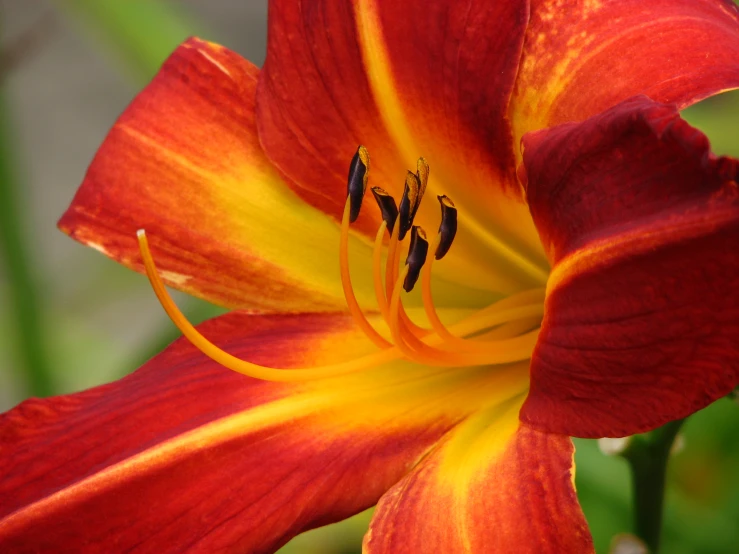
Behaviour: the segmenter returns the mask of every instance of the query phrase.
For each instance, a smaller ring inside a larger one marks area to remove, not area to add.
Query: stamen
[[[433,330],[440,336],[448,341],[463,341],[465,340],[452,335],[440,319],[434,305],[431,286],[431,272],[434,259],[432,257],[424,267],[422,273],[422,295],[424,310]],[[438,234],[433,240],[430,249],[437,252],[441,241],[441,234]]]
[[[347,186],[347,196],[341,223],[339,264],[343,291],[350,314],[356,324],[380,351],[348,362],[310,368],[286,369],[266,367],[240,359],[224,351],[204,337],[188,322],[169,295],[157,271],[143,229],[136,234],[147,275],[158,298],[170,318],[196,348],[224,367],[255,378],[273,381],[301,381],[339,376],[369,369],[400,359],[437,367],[463,367],[514,363],[530,358],[540,332],[539,326],[543,312],[544,288],[524,291],[497,302],[448,327],[441,321],[434,305],[431,284],[432,263],[447,255],[457,231],[457,211],[452,200],[443,195],[438,197],[442,211],[439,231],[430,246],[423,229],[412,225],[428,183],[429,167],[424,158],[418,160],[416,173],[407,172],[404,195],[398,207],[390,195],[378,186],[371,189],[384,218],[375,237],[372,265],[374,292],[380,312],[390,328],[394,345],[379,334],[363,313],[352,287],[348,256],[350,224],[358,218],[368,182],[369,153],[360,145],[351,163]],[[418,327],[406,314],[401,298],[402,290],[411,291],[420,276],[422,280],[422,296],[425,311],[433,330]],[[412,233],[405,265],[399,275],[400,243],[412,228]],[[391,232],[383,283],[382,250],[386,230]],[[427,260],[430,247],[435,256]]]
[[[403,287],[406,292],[411,292],[420,275],[421,269],[426,261],[429,245],[424,230],[419,226],[413,226],[411,236],[411,240],[408,255],[406,260],[406,264],[408,268],[406,279],[404,280]]]
[[[393,345],[383,338],[372,326],[363,314],[362,310],[357,301],[351,283],[350,271],[348,258],[349,225],[350,223],[351,197],[348,197],[344,209],[341,226],[340,249],[340,267],[342,286],[346,302],[349,308],[351,315],[355,322],[365,334],[380,349],[388,348]]]
[[[392,294],[392,287],[397,278],[400,256],[398,232],[399,226],[392,233],[388,251],[388,255],[386,264],[385,281],[386,298],[389,299]],[[401,328],[404,336],[410,334],[419,337],[426,335],[428,331],[420,327],[410,320],[401,306]],[[389,324],[389,318],[385,320]]]
[[[380,209],[382,217],[386,224],[388,230],[392,233],[396,221],[398,216],[398,210],[394,198],[383,189],[377,186],[370,188]]]
[[[387,299],[389,292],[386,292],[382,276],[382,249],[385,231],[386,229],[390,231],[391,239],[391,243],[393,240],[393,235],[397,237],[395,225],[398,217],[398,209],[393,197],[380,187],[372,187],[372,192],[380,209],[382,215],[383,221],[376,235],[373,251],[373,279],[376,301],[385,321],[389,322],[388,315],[389,311]],[[394,254],[391,252],[386,263],[386,268],[390,268]]]
[[[513,341],[508,344],[518,344],[519,339],[528,345],[529,341],[523,337],[534,337],[534,342],[529,343],[532,350],[540,331],[537,325],[536,329],[513,338],[501,340],[491,340],[491,333],[487,333],[475,339],[465,339],[464,348],[460,350],[456,345],[450,345],[442,343],[438,345],[443,349],[448,348],[464,354],[489,354],[494,347],[499,347],[508,341]],[[512,321],[536,317],[540,318],[543,311],[542,306],[537,304],[508,310],[497,311],[486,318],[484,324],[485,328],[494,327]],[[509,363],[499,361],[495,358],[484,363]],[[531,351],[529,351],[525,358],[531,358]],[[477,321],[478,327],[481,322]]]
[[[430,249],[436,252],[436,256],[428,261],[422,271],[422,298],[425,312],[434,332],[443,339],[442,348],[466,349],[470,341],[452,334],[439,318],[433,300],[431,285],[431,276],[434,259],[439,260],[448,252],[456,232],[457,226],[457,211],[451,199],[445,196],[438,196],[442,212],[442,219],[439,232],[432,242]],[[496,329],[478,338],[486,340],[491,340],[511,337],[531,328],[539,319],[540,314],[538,307],[534,310],[535,319],[515,322],[515,325],[506,324],[506,329]],[[480,312],[482,314],[492,308],[499,310],[504,304],[511,305],[511,300],[515,300],[520,295],[515,295]],[[533,292],[535,301],[540,296],[543,302],[543,289],[536,289],[522,294],[529,298]],[[540,302],[535,302],[533,306],[539,306]]]
[[[417,170],[416,174],[419,180],[421,187],[419,193],[419,205],[427,187],[430,171],[430,167],[425,158],[422,157],[417,160]]]
[[[384,284],[382,276],[382,251],[384,235],[387,228],[387,222],[383,221],[380,226],[376,235],[373,251],[373,282],[376,300],[381,313],[385,322],[389,321],[389,310],[384,288]]]
[[[467,319],[476,321],[480,318],[484,318],[491,314],[503,311],[533,306],[537,306],[539,311],[538,316],[543,315],[543,306],[546,288],[540,287],[515,293],[488,306]],[[463,327],[458,324],[448,328],[458,336],[469,334],[472,331],[466,331],[467,327]]]
[[[140,250],[148,278],[156,295],[168,316],[188,340],[205,355],[227,368],[250,377],[271,381],[286,382],[295,382],[336,377],[374,368],[383,364],[402,358],[402,354],[409,350],[395,347],[386,349],[348,362],[308,368],[270,368],[242,360],[226,352],[208,340],[193,327],[177,307],[162,282],[152,257],[144,230],[138,230],[137,235]],[[498,305],[494,305],[450,327],[450,331],[462,336],[473,334],[502,321],[535,316],[537,308],[541,313],[542,305],[531,306],[490,314]],[[511,358],[516,358],[514,349],[528,346],[520,344],[531,342],[529,349],[533,348],[539,329],[534,332],[509,340],[489,344],[492,346],[513,347],[505,356],[499,357],[497,362],[488,360],[483,363],[507,363]],[[483,365],[474,360],[445,357],[434,360],[425,359],[423,363],[436,366],[463,365]],[[400,291],[405,275],[402,275],[395,288],[393,298],[395,305],[390,307],[394,314],[393,335],[400,336],[397,317]],[[517,300],[532,299],[532,293],[542,295],[540,290],[522,292]],[[438,343],[441,339],[437,336],[431,336],[430,344]],[[414,362],[417,357],[411,350],[409,360]],[[505,300],[497,304],[506,304]]]
[[[429,165],[423,157],[417,161],[417,170],[416,174],[407,171],[404,193],[399,206],[399,240],[403,240],[408,231],[412,226],[416,214],[419,208],[427,186],[430,170]],[[400,322],[403,336],[413,341],[411,334],[415,337],[421,337],[428,334],[427,330],[415,324],[407,315],[401,305],[400,312]],[[387,298],[392,294],[392,285],[397,277],[399,257],[399,252],[387,259],[392,261],[392,274],[386,270],[386,284]],[[408,284],[410,290],[418,277],[415,271],[411,271],[411,280]],[[393,245],[391,240],[390,252],[395,252],[394,248],[397,249],[397,244]],[[422,264],[417,266],[419,270]]]
[[[443,258],[449,250],[457,231],[457,210],[450,198],[441,194],[438,198],[441,208],[441,221],[438,234],[434,239],[432,247],[435,255],[423,269],[422,294],[424,309],[434,331],[446,340],[457,344],[463,340],[452,335],[441,321],[435,309],[431,289],[431,271],[434,259],[439,260]]]
[[[435,252],[435,256],[436,260],[441,260],[449,250],[457,232],[457,210],[450,198],[445,195],[441,195],[437,197],[441,206],[441,223],[439,229],[439,242]]]
[[[350,200],[351,206],[349,221],[352,223],[358,218],[368,181],[369,169],[370,161],[368,152],[365,147],[360,145],[357,151],[353,157],[350,165],[347,186],[347,195]]]
[[[390,298],[392,294],[392,286],[397,278],[397,275],[400,253],[398,248],[399,244],[399,225],[392,231],[388,249],[388,253],[385,271],[385,282],[386,298]]]
[[[497,326],[493,329],[484,333],[477,335],[474,340],[499,340],[512,338],[533,330],[541,325],[541,315],[539,314],[536,316],[507,322],[507,323]]]
[[[433,366],[443,366],[466,367],[470,366],[502,364],[520,361],[530,358],[540,331],[539,329],[515,338],[481,343],[468,341],[466,351],[462,352],[451,352],[435,348],[430,344],[423,343],[423,348],[415,350],[406,343],[400,333],[399,314],[401,288],[409,270],[406,265],[393,289],[390,305],[391,334],[396,345],[408,359],[415,362]],[[535,308],[541,311],[541,306],[532,306],[527,309],[515,309],[508,312],[500,312],[485,319],[486,323],[496,325],[521,317],[530,317]]]
[[[394,348],[382,350],[348,362],[308,368],[269,368],[240,359],[226,352],[208,340],[193,327],[177,307],[160,278],[152,257],[144,230],[138,230],[137,235],[140,250],[148,277],[154,291],[162,306],[172,321],[189,341],[204,354],[223,366],[239,373],[262,380],[284,382],[295,382],[341,376],[369,369],[401,358],[401,350]]]
[[[417,165],[418,169],[416,174],[408,171],[406,177],[404,192],[398,207],[399,212],[400,228],[399,239],[403,240],[412,226],[416,214],[419,208],[425,192],[428,180],[429,172],[429,167],[424,158],[420,158]]]
[[[545,288],[538,288],[519,292],[492,304],[448,328],[449,332],[457,337],[470,336],[505,322],[516,322],[525,321],[526,325],[521,326],[517,325],[512,327],[521,328],[515,334],[531,328],[531,320],[535,319],[540,322],[544,312],[544,304]],[[506,334],[496,329],[478,337],[480,340],[487,337],[496,338],[509,338]],[[439,343],[444,339],[432,339],[431,344]],[[467,339],[466,345],[473,341]]]
[[[420,184],[416,175],[408,171],[406,177],[404,192],[399,203],[399,240],[403,240],[410,229],[412,225],[413,219],[412,213],[414,204],[418,191],[420,188]]]
[[[428,363],[431,365],[441,360],[434,359],[428,355],[424,355],[413,349],[406,341],[406,337],[402,337],[401,330],[400,307],[400,291],[409,271],[409,267],[405,266],[394,287],[391,295],[390,308],[390,319],[389,323],[393,340],[395,344],[408,359],[418,363]],[[416,346],[422,350],[425,346],[419,339]]]
[[[496,323],[496,314],[503,313],[505,317],[514,316],[521,318],[533,318],[533,321],[539,321],[543,313],[544,288],[536,288],[512,295],[489,306],[469,318],[475,321],[491,316],[487,321],[489,327]],[[452,334],[449,328],[440,320],[434,304],[431,286],[431,276],[434,259],[432,257],[422,269],[422,294],[424,310],[435,334],[442,338],[443,343],[439,346],[443,348],[466,348],[471,341],[460,336]],[[507,331],[501,332],[492,332],[478,338],[483,339],[491,339],[506,338],[517,334],[521,331],[531,327],[531,322],[524,322],[524,324],[517,323],[511,328],[515,331],[508,336]],[[432,242],[430,249],[432,250],[437,247],[441,237],[437,235]],[[466,327],[456,327],[465,331],[459,335],[468,334]]]

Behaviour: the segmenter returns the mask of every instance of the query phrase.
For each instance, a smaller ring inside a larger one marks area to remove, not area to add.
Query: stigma
[[[431,239],[415,219],[429,183],[430,167],[424,158],[418,158],[415,172],[407,171],[399,203],[383,188],[376,186],[370,188],[381,216],[381,221],[374,240],[372,271],[375,299],[384,324],[382,332],[372,324],[358,302],[352,286],[349,262],[349,228],[360,216],[370,179],[370,156],[365,146],[359,146],[349,165],[346,199],[341,219],[338,257],[341,283],[348,311],[357,326],[376,349],[373,353],[343,363],[294,369],[266,367],[235,357],[208,340],[185,318],[168,293],[156,267],[145,230],[138,230],[137,238],[147,276],[158,299],[170,318],[188,340],[205,355],[227,368],[257,379],[288,382],[322,379],[368,370],[398,360],[438,367],[492,366],[523,361],[530,358],[538,337],[543,310],[544,288],[532,289],[515,294],[483,308],[452,325],[444,324],[434,304],[432,288],[432,266],[435,261],[441,261],[451,249],[458,231],[458,211],[452,199],[446,195],[437,196],[441,210],[438,231]],[[403,295],[410,292],[419,285],[427,325],[420,325],[410,318],[403,305]],[[400,265],[404,252],[405,264]]]

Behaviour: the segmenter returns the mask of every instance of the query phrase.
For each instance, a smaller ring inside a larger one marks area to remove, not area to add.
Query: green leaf
[[[56,4],[59,10],[79,24],[91,40],[106,47],[123,66],[126,72],[139,82],[147,82],[157,71],[165,59],[184,39],[202,32],[201,27],[188,17],[184,9],[174,4],[148,0],[57,0]]]
[[[39,270],[35,259],[24,193],[27,189],[19,178],[15,145],[18,141],[11,118],[13,109],[6,103],[5,95],[0,92],[0,266],[4,266],[8,289],[8,304],[6,312],[12,328],[17,366],[22,369],[25,389],[27,393],[34,396],[49,396],[55,392],[51,375],[46,321],[43,309],[43,290]]]

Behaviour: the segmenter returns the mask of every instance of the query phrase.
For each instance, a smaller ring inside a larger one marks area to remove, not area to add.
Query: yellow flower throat
[[[266,367],[236,358],[209,341],[187,321],[168,293],[159,275],[149,248],[145,230],[138,230],[137,236],[147,275],[163,308],[185,337],[204,354],[225,367],[248,376],[264,380],[290,382],[327,378],[362,371],[396,360],[405,360],[430,366],[463,367],[505,364],[522,361],[530,358],[540,330],[545,289],[539,288],[520,292],[486,307],[448,328],[440,319],[433,302],[431,276],[433,262],[444,257],[453,242],[457,227],[457,211],[451,199],[439,195],[442,213],[440,229],[430,245],[422,228],[412,223],[423,197],[429,174],[429,167],[423,158],[419,159],[416,173],[408,172],[403,197],[397,207],[393,198],[378,186],[371,189],[384,217],[374,241],[373,260],[374,291],[379,310],[390,331],[390,340],[382,336],[371,324],[358,304],[352,287],[348,262],[349,226],[357,219],[367,186],[370,166],[368,151],[361,145],[352,161],[349,174],[348,193],[342,217],[339,254],[342,288],[352,319],[379,351],[347,362],[308,368],[288,369]],[[410,292],[420,277],[424,310],[431,327],[426,328],[413,323],[404,309],[401,296],[403,290]],[[410,237],[405,266],[399,269],[402,246],[410,230]],[[389,231],[390,237],[384,273],[382,263],[385,236]]]

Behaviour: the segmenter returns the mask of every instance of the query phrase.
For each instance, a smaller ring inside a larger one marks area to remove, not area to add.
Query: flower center
[[[432,366],[465,367],[513,363],[530,358],[538,336],[543,309],[544,289],[540,288],[520,292],[486,307],[449,327],[441,321],[433,301],[431,272],[434,261],[443,259],[452,245],[457,231],[457,211],[451,199],[444,195],[438,197],[441,208],[441,221],[438,232],[430,244],[423,229],[413,223],[428,183],[429,167],[423,157],[418,160],[416,173],[407,172],[404,192],[399,204],[379,186],[371,189],[383,218],[375,238],[373,253],[373,276],[375,296],[379,310],[390,332],[389,339],[380,334],[370,322],[357,301],[351,282],[348,258],[349,227],[359,216],[369,177],[370,161],[368,151],[360,145],[350,165],[346,200],[341,225],[339,256],[341,280],[345,298],[353,320],[379,351],[344,363],[314,367],[282,369],[262,366],[234,357],[208,340],[188,322],[168,293],[155,266],[144,229],[138,230],[137,236],[147,275],[162,306],[180,331],[203,353],[227,368],[255,378],[274,381],[302,381],[349,374],[401,359]],[[423,304],[430,328],[417,325],[408,316],[402,303],[402,291],[410,292],[420,279]],[[409,230],[410,235],[405,265],[399,269],[400,258]],[[390,234],[384,271],[382,265],[385,235]]]

